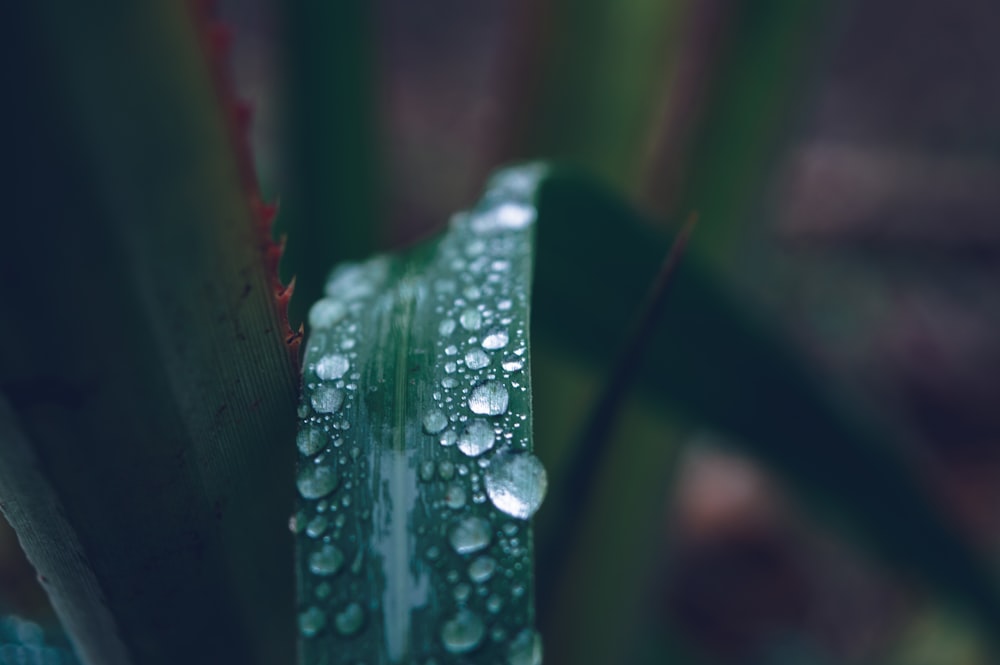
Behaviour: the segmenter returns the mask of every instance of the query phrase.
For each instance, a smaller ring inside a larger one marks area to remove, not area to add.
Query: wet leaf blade
[[[477,210],[455,217],[447,233],[404,254],[341,266],[331,274],[324,297],[309,311],[312,332],[307,343],[300,410],[297,532],[299,596],[300,662],[311,665],[365,661],[465,662],[465,657],[495,661],[506,659],[510,650],[535,650],[530,518],[544,497],[545,474],[532,451],[528,338],[528,302],[532,270],[534,210],[524,199],[521,170],[498,176]]]

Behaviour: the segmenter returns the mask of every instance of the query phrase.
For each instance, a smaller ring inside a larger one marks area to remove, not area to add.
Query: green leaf
[[[523,98],[511,104],[517,132],[503,154],[506,159],[538,158],[567,160],[586,167],[622,189],[634,190],[642,169],[650,130],[676,64],[677,43],[685,3],[676,0],[561,0],[545,3],[530,3],[529,22],[521,31],[526,42],[512,58],[523,58],[516,83]]]
[[[986,627],[1000,621],[1000,603],[996,583],[980,556],[970,548],[934,502],[915,471],[871,417],[842,397],[835,397],[784,337],[734,299],[693,255],[682,262],[638,378],[638,388],[663,405],[695,422],[727,433],[738,445],[782,474],[818,512],[854,532],[901,572],[915,573],[978,612]],[[671,239],[655,232],[616,197],[584,178],[563,172],[542,183],[538,196],[537,267],[534,297],[535,325],[533,335],[604,368],[617,354],[627,322],[633,319],[668,249]],[[557,574],[562,561],[542,562],[539,575]],[[540,535],[564,539],[575,535],[544,533]],[[558,524],[566,523],[558,514],[550,516]]]
[[[296,280],[290,315],[295,326],[303,319],[310,304],[320,298],[329,267],[339,261],[364,258],[375,250],[379,237],[380,212],[377,125],[378,112],[376,87],[374,11],[373,4],[360,0],[332,3],[316,0],[292,0],[281,5],[282,22],[285,28],[283,94],[288,106],[283,112],[289,176],[282,186],[281,213],[276,230],[288,237],[282,264],[283,278]]]
[[[532,451],[528,330],[535,211],[530,200],[540,169],[530,166],[498,174],[474,211],[454,216],[448,232],[404,253],[341,266],[330,275],[325,296],[311,308],[297,444],[299,508],[294,520],[298,553],[300,662],[311,665],[363,662],[498,662],[532,662],[541,641],[534,629],[531,517],[543,498],[547,482],[544,470]]]
[[[792,135],[808,95],[824,55],[845,4],[823,0],[808,2],[793,0],[756,0],[726,7],[721,16],[723,37],[706,58],[704,92],[688,102],[699,110],[690,121],[690,114],[678,114],[677,121],[691,124],[666,130],[677,134],[677,153],[664,155],[679,173],[680,184],[666,183],[665,165],[650,172],[650,188],[653,199],[671,196],[679,186],[679,198],[668,203],[665,208],[682,215],[696,209],[700,216],[699,231],[693,241],[694,252],[723,272],[738,260],[753,217],[759,213],[761,194],[767,190],[779,150]]]
[[[14,7],[11,34],[3,43],[4,88],[15,91],[7,105],[14,196],[6,202],[5,257],[0,266],[5,313],[0,331],[0,500],[83,661],[95,665],[284,662],[293,648],[292,542],[282,534],[293,504],[285,478],[291,475],[295,458],[281,442],[294,438],[295,372],[264,258],[267,247],[219,89],[205,53],[205,26],[195,23],[187,3],[116,1],[93,6],[60,0],[45,0]]]

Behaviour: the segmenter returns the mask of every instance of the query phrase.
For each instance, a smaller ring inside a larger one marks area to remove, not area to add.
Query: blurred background
[[[986,0],[876,0],[812,5],[736,0],[515,1],[381,0],[370,4],[370,30],[356,37],[370,46],[373,142],[380,222],[341,220],[371,227],[381,247],[399,247],[443,227],[450,213],[473,204],[487,175],[500,164],[523,158],[557,158],[589,169],[654,219],[674,220],[706,207],[731,221],[695,231],[691,249],[800,344],[825,381],[892,424],[942,509],[975,547],[995,561],[1000,553],[1000,131],[1000,4]],[[627,402],[615,425],[613,451],[596,486],[579,502],[588,517],[551,603],[560,615],[542,617],[548,663],[807,663],[974,664],[990,662],[983,632],[957,607],[895,571],[818,517],[766,467],[705,425],[694,427],[637,393]],[[253,105],[252,141],[263,190],[273,198],[295,187],[292,160],[282,151],[296,116],[285,106],[289,34],[276,1],[224,0],[218,11],[233,32],[232,66],[238,92]],[[602,377],[555,348],[535,348],[537,449],[556,479],[583,410],[599,391]],[[51,625],[50,610],[10,531],[0,527],[0,602],[5,610]],[[538,529],[557,529],[542,510]]]

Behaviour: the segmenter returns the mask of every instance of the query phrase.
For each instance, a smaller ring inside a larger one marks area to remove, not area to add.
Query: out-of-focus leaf
[[[511,102],[511,112],[515,117],[515,136],[502,148],[502,159],[538,158],[567,160],[585,166],[622,189],[635,190],[644,160],[649,131],[674,72],[677,34],[684,3],[679,0],[585,0],[525,3],[525,25],[521,26],[522,36],[528,41],[512,59],[521,61],[515,85],[521,96]]]
[[[659,202],[659,208],[682,214],[697,209],[701,220],[693,245],[697,254],[720,269],[739,255],[740,241],[746,237],[747,223],[756,213],[780,146],[788,138],[809,91],[809,75],[818,69],[838,17],[849,3],[801,2],[794,0],[755,0],[741,3],[721,3],[717,43],[700,47],[702,57],[713,61],[704,68],[708,81],[698,99],[684,101],[697,111],[674,119],[689,122],[689,126],[667,127],[664,132],[684,134],[671,139],[675,153],[660,156],[679,172],[680,183],[664,183],[663,163],[649,174],[650,198],[656,200],[679,191],[677,200]]]
[[[277,232],[287,235],[287,247],[281,263],[284,279],[296,278],[290,314],[294,325],[303,319],[310,304],[320,298],[329,267],[339,261],[365,258],[374,251],[378,240],[379,208],[377,123],[374,16],[374,4],[360,0],[332,3],[319,0],[294,0],[281,4],[285,38],[284,136],[288,152]]]
[[[532,453],[528,322],[535,210],[530,202],[538,170],[529,166],[497,174],[475,210],[455,216],[447,233],[398,256],[380,256],[361,264],[345,264],[332,273],[324,297],[311,308],[297,444],[299,507],[296,517],[300,645],[299,662],[310,665],[365,662],[490,662],[537,663],[541,646],[534,624],[531,517],[540,504],[547,484],[544,469]]]
[[[70,651],[50,643],[46,639],[41,627],[37,624],[12,616],[0,617],[0,665],[77,665],[78,661]]]
[[[852,530],[902,572],[916,573],[974,609],[989,627],[1000,620],[1000,606],[995,583],[986,566],[942,515],[907,461],[868,419],[834,398],[788,341],[734,300],[703,265],[689,257],[680,266],[664,314],[638,378],[638,387],[686,417],[725,432],[751,453],[778,471],[815,506]],[[544,182],[538,195],[537,267],[534,297],[535,334],[592,361],[605,364],[617,354],[624,323],[632,319],[667,250],[671,239],[653,232],[621,202],[586,179],[562,173]],[[538,574],[555,574],[559,563],[553,562]]]
[[[211,43],[184,3],[114,1],[97,5],[46,0],[16,4],[2,52],[9,157],[15,194],[6,200],[5,259],[0,262],[0,286],[5,306],[0,339],[0,500],[83,661],[91,664],[282,663],[293,649],[291,539],[280,537],[293,503],[286,479],[292,475],[294,457],[281,442],[294,438],[295,371],[263,255],[269,251],[253,196],[204,47]]]

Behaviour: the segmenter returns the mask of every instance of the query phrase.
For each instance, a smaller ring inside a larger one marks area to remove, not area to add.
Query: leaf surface
[[[540,505],[547,485],[545,471],[533,453],[528,334],[535,210],[531,202],[539,168],[527,166],[497,174],[476,209],[455,216],[447,233],[396,256],[380,256],[361,264],[343,264],[330,275],[325,296],[310,310],[298,439],[297,569],[299,594],[300,662],[312,665],[364,662],[533,662],[541,647],[534,625],[531,517]]]

